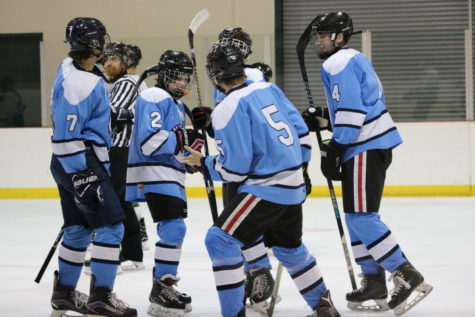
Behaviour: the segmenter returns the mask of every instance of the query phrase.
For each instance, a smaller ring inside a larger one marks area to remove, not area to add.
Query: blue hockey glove
[[[306,193],[307,196],[311,194],[312,190],[312,185],[311,180],[308,173],[308,162],[302,164],[303,174],[304,179],[305,183]]]
[[[85,212],[95,212],[99,208],[103,201],[100,184],[100,179],[95,175],[94,170],[88,169],[83,171],[82,171],[71,174],[71,177],[74,189],[74,197],[78,208]]]
[[[329,140],[325,140],[322,144],[320,149],[321,155],[321,170],[325,177],[332,180],[342,180],[341,165],[341,154],[338,148]]]
[[[317,130],[321,131],[327,129],[331,131],[331,127],[329,117],[329,113],[327,108],[317,107],[309,107],[304,111],[302,112],[302,116],[307,126],[310,131],[317,131]]]

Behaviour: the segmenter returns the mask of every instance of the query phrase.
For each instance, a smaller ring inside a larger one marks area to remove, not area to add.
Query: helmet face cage
[[[108,57],[118,57],[121,61],[122,63],[127,64],[128,56],[128,52],[127,47],[124,43],[120,42],[114,42],[106,45],[103,51],[103,53],[100,59],[102,63],[106,62]]]
[[[80,17],[74,19],[69,22],[66,28],[66,38],[65,42],[69,43],[72,51],[87,51],[94,49],[102,50],[106,43],[110,42],[110,39],[103,24],[98,20],[94,18],[84,18]]]
[[[218,40],[218,44],[227,45],[232,45],[239,49],[243,56],[246,60],[251,53],[252,53],[251,49],[252,45],[252,40],[248,33],[244,30],[239,27],[237,28],[231,28],[223,30],[219,35]]]
[[[162,55],[159,62],[159,69],[157,81],[158,86],[166,90],[173,98],[178,100],[188,93],[193,83],[192,77],[193,71],[193,65],[190,58],[184,53],[180,51],[173,51],[169,50]],[[183,82],[185,79],[185,85]]]

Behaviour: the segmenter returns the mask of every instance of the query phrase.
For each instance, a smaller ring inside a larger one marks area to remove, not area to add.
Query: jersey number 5
[[[278,112],[279,111],[275,105],[270,105],[266,107],[261,109],[267,121],[271,127],[278,131],[285,130],[287,135],[287,137],[281,135],[280,134],[278,138],[280,142],[287,146],[291,146],[294,142],[294,137],[290,128],[286,123],[282,121],[277,121],[279,122],[274,121],[271,115]]]

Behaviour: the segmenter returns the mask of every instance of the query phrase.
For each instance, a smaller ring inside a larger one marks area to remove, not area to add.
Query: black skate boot
[[[58,271],[54,271],[54,281],[53,292],[51,300],[53,311],[49,317],[56,317],[65,316],[67,311],[73,311],[82,314],[87,314],[89,310],[87,305],[88,297],[87,295],[78,291],[71,287],[65,286],[59,284],[59,275]]]
[[[91,287],[89,299],[87,304],[89,308],[92,315],[97,315],[109,317],[137,317],[137,310],[129,307],[129,305],[124,302],[116,297],[116,294],[111,292],[111,290],[106,287],[94,287],[95,279],[94,274],[91,277]]]
[[[424,277],[409,263],[405,263],[397,268],[396,271],[391,274],[390,279],[394,281],[394,288],[391,293],[391,298],[387,305],[393,310],[396,316],[402,315],[413,307],[431,292],[433,288],[432,286],[424,282]],[[413,292],[417,292],[416,297],[408,302],[409,297]]]
[[[245,293],[246,291],[246,286],[248,289],[250,302],[253,309],[258,312],[262,314],[267,314],[267,309],[269,308],[269,304],[267,301],[272,295],[275,283],[273,276],[268,268],[258,268],[260,269],[252,270],[246,278],[247,280],[247,285],[245,285]],[[280,297],[279,299],[276,301],[280,301]]]
[[[384,269],[380,268],[376,275],[362,275],[361,287],[346,294],[347,306],[349,309],[359,311],[372,311],[376,312],[381,311],[385,311],[389,309],[386,300],[388,293],[386,285],[385,274]],[[363,303],[367,301],[374,301],[374,305]]]
[[[186,309],[186,304],[182,302],[180,297],[181,293],[174,289],[172,286],[176,284],[176,280],[170,278],[166,278],[163,280],[153,280],[153,286],[151,292],[149,296],[150,305],[148,309],[148,314],[159,317],[183,317]],[[189,302],[191,312],[191,297],[184,294]]]
[[[320,298],[320,303],[315,309],[314,313],[312,315],[306,316],[309,317],[340,317],[340,315],[334,306],[332,301],[331,299],[330,292],[328,289]]]
[[[239,313],[233,316],[234,317],[246,317],[245,306]]]
[[[141,238],[142,248],[144,250],[148,250],[149,248],[148,241],[148,237],[146,229],[145,219],[144,218],[140,218],[139,221],[140,234]]]

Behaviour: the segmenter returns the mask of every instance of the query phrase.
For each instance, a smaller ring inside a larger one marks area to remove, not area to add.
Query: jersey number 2
[[[277,121],[279,122],[274,121],[271,115],[279,111],[275,105],[270,105],[266,107],[261,109],[267,121],[271,127],[278,131],[285,130],[287,135],[287,137],[280,135],[278,138],[280,142],[287,146],[291,146],[294,142],[294,138],[290,128],[286,123],[282,121]]]

